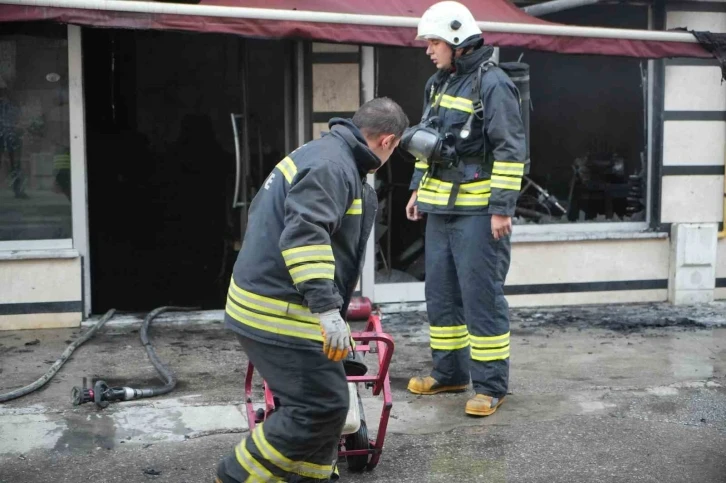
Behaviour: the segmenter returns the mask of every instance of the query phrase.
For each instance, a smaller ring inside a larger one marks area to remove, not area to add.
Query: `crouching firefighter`
[[[409,220],[418,220],[427,215],[425,252],[426,280],[425,289],[433,363],[431,375],[411,378],[408,387],[410,392],[424,395],[465,391],[471,379],[476,394],[465,406],[465,413],[475,416],[486,416],[495,412],[507,394],[509,370],[510,340],[508,306],[503,289],[510,262],[511,217],[514,213],[523,175],[528,172],[525,132],[520,107],[519,92],[510,77],[492,61],[493,48],[483,44],[482,33],[469,10],[461,3],[446,1],[432,5],[423,15],[418,26],[417,39],[428,41],[426,52],[439,69],[426,83],[422,123],[406,130],[400,146],[416,157],[415,170],[410,187],[413,192],[406,209]]]
[[[338,445],[349,406],[347,383],[342,361],[351,349],[350,329],[343,318],[362,267],[366,242],[374,225],[377,202],[376,194],[365,181],[366,175],[379,169],[391,156],[408,124],[408,119],[398,104],[387,98],[377,98],[362,105],[351,120],[335,118],[329,122],[329,133],[296,149],[276,166],[251,204],[248,225],[241,250],[235,264],[227,298],[225,326],[235,332],[248,357],[279,401],[278,408],[227,456],[221,460],[217,469],[217,483],[258,482],[320,482],[330,480],[337,457]]]

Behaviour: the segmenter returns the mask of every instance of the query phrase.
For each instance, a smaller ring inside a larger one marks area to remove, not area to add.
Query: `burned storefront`
[[[365,3],[281,1],[271,8],[262,1],[203,0],[180,5],[163,2],[100,2],[69,0],[61,7],[49,0],[0,0],[0,20],[9,28],[0,33],[0,77],[28,91],[15,99],[35,144],[2,154],[0,220],[11,220],[0,229],[0,280],[13,280],[9,290],[0,290],[0,326],[7,328],[70,325],[112,307],[125,311],[144,311],[163,304],[195,305],[207,309],[222,309],[231,267],[244,236],[246,208],[277,162],[297,146],[321,135],[331,117],[349,117],[364,100],[387,95],[401,104],[414,124],[421,116],[424,83],[434,70],[420,43],[414,41],[416,20],[430,4],[411,0],[398,6],[378,0]],[[726,244],[715,241],[723,215],[723,171],[726,100],[717,60],[688,32],[665,32],[684,25],[697,30],[726,31],[726,15],[667,3],[594,5],[536,18],[506,0],[492,0],[471,5],[487,41],[496,46],[499,62],[519,63],[523,67],[517,81],[529,127],[531,170],[523,184],[518,204],[507,293],[512,306],[667,300],[706,300],[724,296]],[[413,166],[401,153],[369,180],[379,195],[378,224],[369,242],[360,288],[363,295],[391,310],[424,301],[424,225],[404,218]],[[27,199],[16,193],[25,178]],[[46,119],[44,127],[31,119]]]

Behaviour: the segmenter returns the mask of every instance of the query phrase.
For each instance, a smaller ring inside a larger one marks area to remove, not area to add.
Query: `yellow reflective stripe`
[[[291,472],[306,477],[316,479],[326,479],[330,477],[333,471],[332,465],[321,465],[300,461],[294,461],[286,457],[271,445],[264,436],[263,423],[256,426],[252,433],[253,441],[262,454],[264,458],[286,472]]]
[[[509,346],[510,345],[509,341],[502,343],[495,343],[487,344],[475,343],[472,339],[471,342],[473,348],[482,350],[489,349],[503,349]]]
[[[520,177],[524,175],[524,163],[517,162],[513,162],[495,161],[493,167],[493,174],[516,176]]]
[[[418,161],[415,164],[415,168],[418,169],[427,170],[429,166],[427,163]]]
[[[69,169],[70,167],[70,155],[55,155],[54,158],[53,162],[54,168],[59,169]]]
[[[311,313],[307,307],[255,294],[240,288],[236,284],[232,278],[228,295],[239,304],[267,314],[287,317],[309,323],[319,323],[319,318]]]
[[[471,344],[471,358],[475,360],[483,361],[502,360],[508,358],[510,354],[510,331],[505,334],[497,336],[470,336]]]
[[[276,168],[281,171],[288,183],[292,183],[294,178],[297,173],[297,168],[293,161],[290,157],[286,157],[276,165]]]
[[[510,356],[510,331],[505,334],[497,336],[470,336],[471,346],[471,358],[475,360],[482,361],[504,360]]]
[[[469,335],[467,325],[460,325],[458,326],[450,326],[446,327],[434,326],[430,326],[430,345],[432,349],[441,350],[457,350],[469,346]]]
[[[319,325],[308,323],[294,321],[272,316],[257,313],[238,306],[228,298],[226,306],[226,313],[235,320],[243,324],[259,330],[286,336],[302,338],[315,341],[322,342],[323,340]]]
[[[427,178],[421,183],[420,188],[426,190],[438,193],[450,193],[453,187],[453,184],[449,182],[444,182],[434,178]],[[483,180],[467,183],[460,184],[460,192],[463,192],[471,194],[478,194],[488,192],[490,191],[491,180]]]
[[[458,350],[469,346],[469,340],[465,337],[466,338],[448,339],[431,339],[430,344],[430,348],[438,350]]]
[[[346,212],[347,215],[360,214],[362,214],[362,199],[355,198],[357,199],[354,199],[350,207]]]
[[[282,254],[286,264],[288,267],[305,262],[321,262],[325,261],[334,262],[334,257],[331,245],[309,245],[283,250]]]
[[[354,349],[356,348],[356,343],[355,341],[352,337],[349,339],[351,344],[351,348]],[[353,332],[352,331],[349,323],[346,322],[346,324],[348,328],[349,333]]]
[[[312,279],[329,279],[333,280],[335,275],[335,265],[330,263],[310,263],[308,264],[299,265],[289,270],[291,276],[293,280],[293,283],[297,284]]]
[[[440,105],[445,108],[462,111],[466,113],[470,113],[474,112],[472,107],[463,106],[459,104],[442,101]]]
[[[439,206],[448,204],[451,191],[453,187],[453,183],[441,181],[435,178],[424,178],[420,185],[417,198],[420,202]],[[460,190],[455,201],[455,206],[487,206],[489,203],[491,180],[483,180],[460,185]]]
[[[432,335],[436,335],[440,337],[452,337],[464,335],[468,335],[468,330],[466,325],[460,325],[458,326],[430,326],[430,332]]]
[[[252,454],[245,448],[245,439],[240,444],[235,447],[235,452],[237,461],[247,472],[254,483],[278,482],[282,482],[283,480],[276,477],[252,456]]]
[[[491,182],[491,187],[494,188],[506,189],[518,191],[521,189],[521,178],[513,178],[504,176],[492,175]]]
[[[447,205],[450,196],[449,194],[441,195],[427,192],[419,189],[417,197],[418,202],[430,204],[435,205]]]
[[[478,194],[490,192],[490,187],[491,183],[490,180],[481,181],[461,184],[460,187],[460,192],[468,193],[473,194]]]
[[[490,193],[486,193],[478,194],[465,194],[459,193],[456,199],[455,204],[457,206],[485,206],[489,204]]]
[[[510,351],[508,347],[502,349],[492,350],[480,350],[473,347],[470,350],[471,359],[479,361],[483,361],[504,360],[510,356]]]
[[[502,344],[504,343],[508,343],[510,338],[510,332],[504,333],[506,334],[495,336],[478,336],[470,335],[473,344],[481,344],[498,343]]]
[[[421,188],[432,191],[440,193],[450,193],[453,187],[453,184],[449,182],[444,182],[434,178],[426,178],[424,182],[421,184]]]
[[[459,193],[455,201],[455,206],[487,206],[489,203],[490,193],[477,194],[467,194]],[[417,198],[419,202],[434,205],[448,205],[450,194],[436,194],[420,189]]]
[[[458,110],[469,113],[473,113],[473,102],[471,99],[459,97],[455,97],[444,94],[443,96],[440,94],[436,96],[436,102],[438,102],[441,107]]]

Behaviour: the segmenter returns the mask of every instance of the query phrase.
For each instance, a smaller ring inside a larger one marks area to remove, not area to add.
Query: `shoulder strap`
[[[436,103],[436,96],[439,92],[439,88],[443,83],[443,87],[440,91],[442,95],[444,94],[451,78],[447,78],[446,81],[437,83],[432,83],[430,90],[429,102],[422,116],[421,122],[426,121],[429,117],[431,113],[431,110],[435,108],[437,112],[440,102]]]
[[[473,92],[473,105],[474,113],[481,121],[483,118],[483,106],[481,96],[481,80],[484,74],[489,71],[490,68],[497,65],[495,61],[490,59],[480,64],[472,86]]]

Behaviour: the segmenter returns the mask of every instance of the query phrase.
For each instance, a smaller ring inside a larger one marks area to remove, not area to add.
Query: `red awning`
[[[308,39],[317,41],[397,46],[422,46],[414,40],[416,28],[282,20],[268,20],[201,15],[185,15],[165,13],[142,13],[76,8],[67,8],[21,5],[0,5],[0,22],[21,21],[50,21],[96,27],[228,33],[247,37]],[[644,58],[689,57],[713,58],[699,43],[609,38],[602,38],[598,35],[587,36],[516,33],[484,31],[486,42],[497,46],[525,48],[570,54],[592,54]],[[365,0],[352,2],[347,0],[221,0],[202,0],[196,5],[185,5],[187,9],[204,6],[241,7],[403,17],[420,17],[433,0]],[[554,26],[560,25],[530,16],[506,0],[478,0],[467,3],[477,20],[501,23]],[[106,4],[134,4],[134,0],[117,0]]]

